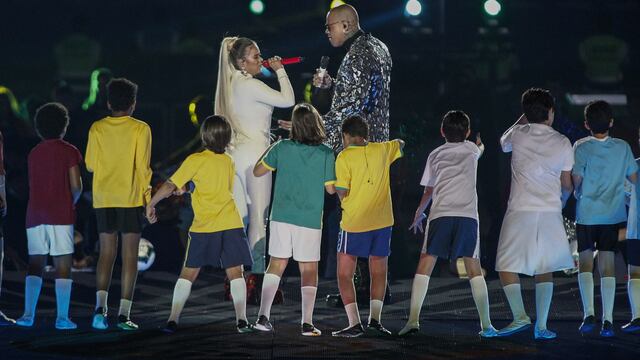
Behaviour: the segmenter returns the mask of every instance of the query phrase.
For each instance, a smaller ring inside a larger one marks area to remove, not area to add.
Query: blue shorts
[[[338,241],[337,251],[340,253],[344,253],[359,257],[380,256],[385,257],[390,255],[390,244],[392,232],[392,227],[387,227],[379,229],[363,232],[348,232],[341,229]]]
[[[475,219],[466,217],[446,216],[434,219],[429,221],[425,233],[425,240],[422,251],[434,256],[451,260],[455,260],[461,257],[468,257],[479,258],[479,250],[478,221]]]
[[[189,232],[189,238],[185,258],[184,267],[195,268],[199,268],[206,265],[220,267],[225,269],[241,265],[251,266],[253,262],[248,240],[244,232],[244,228],[238,228],[209,233],[199,233]]]

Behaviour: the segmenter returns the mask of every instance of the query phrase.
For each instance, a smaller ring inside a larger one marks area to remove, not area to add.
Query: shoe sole
[[[321,336],[323,334],[320,332],[302,332],[301,334],[302,336],[313,337]]]
[[[625,333],[635,333],[640,331],[640,327],[633,327],[631,328],[622,328],[621,330]]]
[[[588,325],[580,328],[579,331],[583,334],[588,334],[593,332],[595,328],[595,325]]]
[[[398,336],[401,337],[410,336],[419,333],[419,328],[411,328],[411,329],[406,332],[407,333],[402,334],[398,333]]]
[[[60,327],[56,326],[55,328],[58,330],[72,330],[77,329],[77,326],[71,327]]]
[[[605,332],[607,333],[600,332],[600,336],[606,338],[610,338],[615,337],[615,333],[613,332]]]
[[[361,333],[352,335],[338,334],[332,333],[332,336],[335,337],[352,338],[356,338],[361,336],[365,334],[363,333]]]
[[[262,325],[256,324],[255,326],[254,324],[254,329],[255,329],[259,331],[265,332],[269,332],[273,331],[273,328],[270,329]]]
[[[256,332],[252,329],[237,329],[237,332],[243,334],[247,333],[251,333]]]
[[[531,327],[533,325],[530,323],[525,325],[524,325],[514,329],[504,332],[502,332],[498,331],[497,336],[500,337],[505,337],[524,331]]]
[[[127,331],[133,331],[138,330],[138,328],[134,328],[127,325],[118,324],[117,327],[122,330]]]

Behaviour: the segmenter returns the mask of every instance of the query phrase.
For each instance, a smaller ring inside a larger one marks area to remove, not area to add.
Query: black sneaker
[[[237,327],[238,334],[239,333],[250,333],[255,331],[254,327],[245,320],[238,320]]]
[[[273,331],[273,327],[268,318],[264,315],[260,315],[254,326],[255,329],[261,331],[268,332]]]
[[[374,331],[381,335],[385,335],[390,336],[393,334],[390,331],[383,327],[381,323],[375,319],[371,319],[368,325],[368,330],[370,331]]]
[[[137,330],[139,329],[138,325],[132,322],[129,318],[124,315],[119,315],[118,318],[118,322],[117,327],[123,330],[128,331],[132,331]]]
[[[304,336],[319,336],[323,333],[313,325],[308,323],[303,323],[301,327],[301,334]]]
[[[175,333],[177,331],[178,327],[177,323],[174,321],[168,321],[164,328],[162,330],[163,332],[171,334]]]
[[[340,337],[353,338],[358,337],[364,334],[364,330],[363,325],[359,323],[355,325],[341,330],[332,332],[332,336],[336,337]]]
[[[579,331],[583,334],[591,333],[595,328],[595,317],[592,315],[590,315],[585,318],[579,328]]]
[[[615,335],[612,323],[606,320],[605,320],[602,325],[601,331],[600,332],[600,336],[603,337],[614,337]]]
[[[626,333],[631,333],[640,332],[640,318],[636,318],[627,324],[621,327],[622,331]]]

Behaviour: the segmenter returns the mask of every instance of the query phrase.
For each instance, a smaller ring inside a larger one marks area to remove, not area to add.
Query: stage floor
[[[581,317],[581,307],[576,278],[557,278],[548,328],[558,332],[558,339],[546,342],[533,341],[532,330],[501,339],[480,339],[476,334],[480,327],[467,280],[433,277],[421,317],[421,333],[409,338],[367,336],[355,339],[331,338],[330,331],[346,327],[347,321],[343,310],[326,306],[324,299],[327,294],[337,292],[335,280],[321,280],[313,323],[323,331],[323,336],[314,338],[302,337],[299,333],[300,309],[299,278],[284,278],[285,304],[274,305],[271,315],[275,333],[239,334],[235,333],[233,305],[228,301],[223,301],[223,278],[221,273],[209,271],[202,274],[194,285],[192,294],[184,310],[178,334],[168,335],[159,331],[169,314],[173,288],[177,275],[164,272],[146,272],[139,277],[131,319],[140,324],[141,330],[134,332],[121,332],[114,327],[106,331],[93,330],[90,325],[95,298],[94,273],[75,273],[70,315],[80,325],[78,330],[60,331],[54,330],[55,312],[55,296],[52,279],[47,275],[40,298],[35,326],[30,329],[15,327],[0,328],[0,359],[90,359],[113,358],[157,359],[174,358],[185,359],[272,359],[330,359],[377,358],[410,359],[481,358],[486,359],[509,358],[528,359],[532,358],[557,359],[582,358],[633,358],[640,355],[640,336],[624,334],[618,328],[629,320],[629,305],[624,280],[618,282],[614,320],[617,338],[603,339],[598,336],[582,337],[577,330]],[[392,304],[384,306],[382,319],[385,326],[396,333],[407,319],[412,279],[391,282]],[[8,315],[16,319],[22,312],[24,273],[7,272],[0,302],[0,308]],[[511,315],[497,279],[488,283],[493,323],[497,329],[507,324]],[[525,303],[530,316],[535,318],[534,287],[532,279],[523,279]],[[111,314],[117,313],[119,281],[114,279],[110,298]],[[247,309],[250,321],[254,321],[259,307],[250,304]],[[368,309],[360,307],[362,319],[366,322]],[[595,301],[598,317],[601,299],[597,294]]]

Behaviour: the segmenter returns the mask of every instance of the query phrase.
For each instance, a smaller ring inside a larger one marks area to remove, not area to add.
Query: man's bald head
[[[331,9],[327,14],[326,21],[326,33],[333,47],[337,47],[342,46],[346,40],[350,38],[360,30],[359,19],[358,13],[354,7],[348,4],[344,4]]]
[[[327,16],[329,18],[333,21],[345,21],[350,23],[359,28],[359,18],[358,14],[356,10],[353,6],[347,4],[343,4],[336,7],[332,8],[329,12]]]

